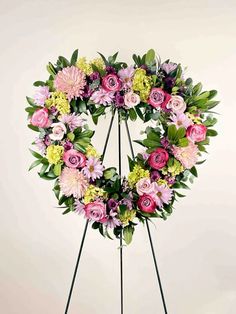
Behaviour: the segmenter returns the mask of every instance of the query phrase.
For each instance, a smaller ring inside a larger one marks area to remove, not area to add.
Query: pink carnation
[[[58,72],[55,78],[54,84],[56,89],[67,94],[67,97],[69,101],[73,98],[77,98],[78,97],[82,98],[83,91],[86,84],[86,79],[85,81],[86,76],[85,73],[78,68],[74,66],[70,66],[72,67],[67,67]]]
[[[190,169],[194,166],[197,161],[198,157],[198,147],[194,143],[190,141],[187,147],[179,147],[175,146],[174,145],[172,150],[174,155],[176,159],[180,161],[184,168],[189,169]]]
[[[33,98],[35,103],[38,105],[43,106],[45,102],[45,100],[49,98],[50,95],[49,88],[48,86],[38,86]]]
[[[62,171],[62,172],[59,178],[59,183],[62,194],[66,196],[72,196],[72,195],[77,198],[79,198],[83,197],[85,192],[89,185],[88,181],[82,173],[77,169],[76,169],[65,167]]]

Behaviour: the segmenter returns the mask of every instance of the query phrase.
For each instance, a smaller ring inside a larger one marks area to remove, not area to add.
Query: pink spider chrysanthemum
[[[62,172],[59,178],[59,183],[61,191],[65,196],[73,196],[79,199],[79,198],[83,197],[85,192],[89,185],[88,181],[85,177],[82,172],[81,172],[77,169],[65,167]]]
[[[86,162],[86,166],[82,169],[83,173],[87,179],[90,179],[94,181],[94,180],[99,178],[102,177],[103,173],[104,167],[99,159],[95,157],[89,157],[87,161]]]
[[[86,77],[85,73],[78,68],[74,66],[70,66],[72,67],[67,67],[58,72],[56,76],[54,81],[54,85],[56,89],[67,94],[67,97],[69,101],[74,98],[78,97],[82,98],[83,91],[86,84]]]

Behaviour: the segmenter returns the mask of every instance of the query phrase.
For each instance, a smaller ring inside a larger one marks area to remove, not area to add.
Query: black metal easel
[[[87,220],[85,226],[82,238],[78,255],[77,259],[70,289],[67,301],[65,310],[65,314],[68,314],[69,307],[73,290],[76,277],[80,260],[87,231],[89,220]],[[152,253],[154,264],[158,282],[164,310],[164,314],[168,314],[165,299],[158,267],[151,235],[149,224],[146,218],[146,225]],[[120,314],[124,314],[124,305],[123,298],[124,294],[123,283],[123,244],[122,233],[120,239],[120,249],[119,247],[120,255],[120,291],[121,295]],[[118,163],[119,174],[121,177],[121,121],[120,116],[118,112],[118,158],[119,162]],[[109,139],[111,130],[113,125],[114,119],[116,112],[120,109],[114,109],[109,126],[108,130],[101,159],[102,160],[104,159]],[[135,157],[131,137],[127,120],[125,120],[125,124],[128,138],[132,157],[134,159]]]

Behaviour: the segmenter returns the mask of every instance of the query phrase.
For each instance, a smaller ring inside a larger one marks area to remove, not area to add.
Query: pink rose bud
[[[104,223],[107,219],[106,216],[106,207],[104,203],[100,201],[96,201],[86,204],[84,209],[86,218],[90,220]]]
[[[52,123],[51,125],[52,129],[52,133],[50,134],[49,135],[50,139],[55,141],[56,140],[62,140],[62,139],[64,136],[66,132],[66,128],[64,124],[62,122],[58,122],[56,123]]]
[[[173,97],[172,95],[166,106],[167,109],[169,109],[175,113],[183,113],[186,109],[186,104],[181,96],[175,95]]]
[[[142,194],[144,195],[140,196],[137,203],[140,210],[147,213],[151,213],[155,212],[156,208],[156,203],[152,197],[153,196],[146,194]]]
[[[137,182],[136,187],[137,192],[139,195],[148,194],[156,193],[157,192],[157,188],[156,187],[157,183],[155,182],[150,182],[152,181],[148,178],[142,178]]]
[[[152,88],[149,96],[148,103],[155,108],[161,107],[163,109],[167,108],[166,107],[167,102],[170,100],[171,96],[160,88],[154,88],[156,87]]]
[[[188,127],[186,132],[187,138],[193,141],[194,142],[200,142],[204,140],[205,140],[206,136],[207,128],[205,125],[201,124],[195,124]]]
[[[169,154],[168,153],[165,149],[161,148],[157,148],[155,151],[150,154],[148,161],[148,163],[151,167],[152,168],[156,170],[162,169],[166,164],[169,158]]]
[[[86,159],[85,155],[78,151],[74,149],[69,149],[71,150],[67,150],[63,155],[63,160],[68,167],[71,168],[82,168],[84,167],[86,163]]]
[[[120,90],[122,85],[120,80],[117,75],[113,74],[109,74],[104,77],[103,76],[102,83],[102,87],[108,92],[115,92]]]
[[[140,103],[140,96],[137,94],[131,91],[131,92],[126,93],[124,97],[125,108],[130,109],[128,108],[132,108]]]
[[[36,126],[42,128],[48,127],[50,124],[50,122],[48,113],[48,109],[46,108],[42,108],[44,109],[39,109],[35,111],[31,118],[31,119],[30,123],[34,126]]]

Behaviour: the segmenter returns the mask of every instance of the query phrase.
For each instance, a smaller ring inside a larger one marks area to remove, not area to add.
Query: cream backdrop
[[[151,227],[169,312],[173,314],[236,314],[236,234],[235,221],[236,217],[235,198],[235,107],[236,1],[186,1],[123,0],[83,1],[42,0],[38,1],[0,1],[0,19],[1,39],[0,43],[1,77],[1,164],[0,273],[0,312],[4,314],[63,314],[85,220],[73,214],[62,216],[51,190],[51,183],[38,178],[36,171],[26,172],[33,159],[28,151],[28,147],[35,134],[26,128],[25,96],[33,93],[32,81],[46,79],[45,65],[49,60],[54,61],[59,54],[69,56],[78,47],[81,55],[94,57],[96,50],[108,55],[120,50],[120,59],[130,62],[132,52],[141,53],[152,47],[165,59],[169,58],[188,66],[187,74],[193,77],[195,82],[202,81],[206,89],[218,89],[221,104],[217,110],[220,114],[217,128],[220,135],[212,139],[206,163],[199,167],[199,176],[185,198],[178,203],[173,214],[166,222],[158,221]],[[105,239],[89,228],[69,313],[90,314],[118,314],[120,301],[119,294],[119,262],[118,241]],[[138,226],[132,245],[124,249],[124,268],[125,314],[163,313],[161,301],[146,231],[144,227]],[[117,163],[116,133],[114,129],[105,164],[110,165]],[[109,119],[101,121],[96,131],[95,142],[101,151]],[[129,152],[126,136],[123,132],[123,173],[127,172],[126,156]],[[137,139],[144,126],[139,121],[131,126],[132,137]]]

